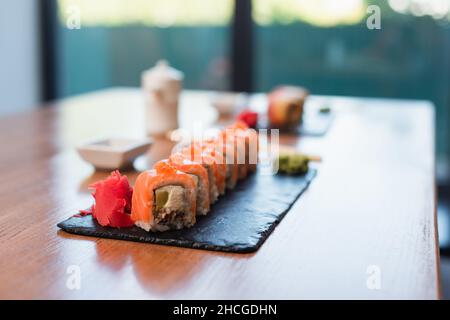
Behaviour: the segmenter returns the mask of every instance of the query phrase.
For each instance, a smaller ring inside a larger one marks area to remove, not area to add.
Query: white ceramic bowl
[[[77,151],[84,160],[92,164],[96,169],[105,170],[110,170],[128,168],[132,167],[133,161],[140,155],[144,154],[149,149],[152,144],[152,140],[148,139],[144,140],[139,140],[115,138],[110,138],[87,143],[77,147]]]
[[[224,92],[215,92],[210,95],[210,100],[211,104],[215,107],[221,116],[232,115],[235,111],[241,109],[239,108],[245,107],[248,101],[248,97],[246,93]]]

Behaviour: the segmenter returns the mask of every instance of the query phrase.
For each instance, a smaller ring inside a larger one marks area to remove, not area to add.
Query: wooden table
[[[111,136],[122,137],[145,137],[144,111],[140,93],[137,89],[112,89],[61,101],[48,108],[0,119],[0,176],[2,180],[0,187],[0,298],[54,298],[58,299],[87,298],[190,299],[238,299],[369,298],[434,299],[440,297],[436,215],[436,197],[434,175],[434,113],[432,104],[422,101],[411,101],[326,97],[311,97],[308,108],[324,104],[330,105],[336,114],[335,121],[325,137],[282,137],[281,142],[323,157],[318,176],[258,251],[253,254],[229,254],[173,247],[76,236],[59,231],[55,224],[92,203],[86,185],[104,177],[105,173],[94,173],[92,167],[79,158],[73,147],[86,139]],[[209,124],[216,120],[217,114],[208,104],[208,93],[190,91],[183,94],[181,111],[182,125],[186,127],[196,121]],[[136,168],[143,169],[170,152],[171,143],[158,140],[147,156],[137,160]],[[70,266],[78,266],[81,273],[81,289],[71,291],[66,285],[71,273]],[[126,173],[133,179],[136,173]]]

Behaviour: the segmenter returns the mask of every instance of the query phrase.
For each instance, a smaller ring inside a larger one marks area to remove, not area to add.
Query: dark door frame
[[[235,7],[231,35],[231,90],[239,92],[251,92],[253,88],[253,31],[252,8],[252,0],[235,0]]]
[[[41,72],[41,101],[48,101],[56,99],[56,55],[57,45],[56,47],[57,35],[57,4],[56,0],[40,0],[40,15],[39,19],[40,23],[40,38],[41,44],[40,48]]]

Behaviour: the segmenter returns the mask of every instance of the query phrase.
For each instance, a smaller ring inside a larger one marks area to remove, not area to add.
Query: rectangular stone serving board
[[[307,188],[316,175],[316,170],[310,169],[308,173],[298,176],[280,175],[265,175],[257,173],[238,183],[234,190],[229,191],[214,204],[207,216],[198,217],[196,224],[192,228],[173,231],[159,232],[147,232],[137,227],[125,228],[119,228],[102,227],[90,216],[74,216],[58,224],[59,228],[69,233],[86,236],[124,240],[199,249],[227,252],[242,253],[254,252],[261,246],[299,197]]]

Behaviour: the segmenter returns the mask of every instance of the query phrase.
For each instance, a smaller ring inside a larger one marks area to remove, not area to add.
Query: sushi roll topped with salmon
[[[136,225],[147,231],[166,231],[170,229],[180,229],[186,227],[190,227],[196,223],[196,203],[197,181],[192,176],[181,171],[166,162],[160,162],[155,165],[155,169],[146,171],[140,174],[137,179],[135,185],[132,200],[131,218],[134,220]]]
[[[222,172],[222,168],[218,162],[218,159],[203,150],[202,144],[195,142],[186,147],[182,149],[181,153],[185,156],[190,160],[201,164],[207,170],[209,182],[210,192],[210,203],[212,204],[216,202],[220,193],[222,189],[222,184],[224,184],[225,176]]]
[[[210,208],[210,201],[209,192],[210,188],[209,184],[208,173],[204,166],[199,163],[192,161],[186,156],[181,153],[175,153],[168,158],[168,163],[173,166],[178,170],[190,175],[196,180],[197,186],[197,195],[196,208],[197,215],[205,215],[209,212]]]
[[[163,231],[190,227],[196,223],[196,216],[206,215],[210,210],[212,204],[218,200],[219,195],[224,195],[227,189],[234,189],[239,179],[244,179],[248,173],[256,170],[256,163],[250,153],[257,149],[258,138],[255,132],[250,130],[246,124],[241,121],[223,130],[217,137],[208,140],[194,141],[182,147],[168,159],[160,161],[155,165],[153,170],[145,171],[138,176],[134,188],[132,199],[131,218],[137,226],[147,231]]]

